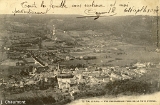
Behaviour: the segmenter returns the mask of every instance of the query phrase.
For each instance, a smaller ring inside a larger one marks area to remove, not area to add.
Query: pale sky
[[[136,11],[141,10],[141,11],[140,13],[139,11],[136,15],[157,15],[154,11],[158,5],[159,7],[160,5],[160,0],[65,0],[66,1],[65,3],[67,7],[68,8],[52,8],[46,13],[49,14],[74,14],[87,15],[84,11],[89,10],[90,12],[88,15],[92,15],[93,13],[95,16],[95,12],[108,12],[110,9],[110,7],[116,7],[115,14],[118,16],[124,15],[122,16],[131,15],[135,15],[135,10]],[[50,5],[52,1],[52,5],[55,6],[60,5],[63,0],[0,0],[0,14],[13,14],[12,12],[18,11],[29,11],[29,9],[35,12],[44,12],[48,9],[46,8],[50,9]],[[128,8],[132,8],[131,13],[125,12],[124,11],[125,9],[128,10],[130,9]],[[44,4],[47,6],[43,8],[42,9],[41,5],[42,1],[44,1]],[[33,6],[33,5],[35,1],[35,5],[37,8],[34,7],[26,8],[26,6]],[[105,6],[103,7],[92,7],[92,5],[93,3],[93,6],[98,5]],[[102,15],[112,15],[112,13],[106,13]],[[90,5],[91,5],[91,7],[85,7],[85,4]],[[73,5],[80,6],[82,7],[72,7]],[[124,7],[120,6],[120,4],[123,5],[125,4],[126,6]],[[21,4],[21,3],[23,3],[23,8]],[[148,11],[150,12],[147,13],[147,10]],[[142,11],[146,11],[144,12],[142,12]],[[159,12],[160,15],[160,10]],[[94,3],[92,2],[94,1]],[[116,3],[114,2],[116,1]],[[160,7],[158,8],[160,9]],[[25,14],[27,14],[26,12]],[[115,6],[114,4],[115,3]],[[112,5],[114,6],[111,6]]]

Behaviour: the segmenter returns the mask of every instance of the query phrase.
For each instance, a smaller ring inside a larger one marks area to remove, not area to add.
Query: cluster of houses
[[[134,65],[136,67],[130,69],[129,67],[123,68],[116,66],[118,67],[108,67],[90,68],[82,68],[84,69],[78,68],[73,69],[75,70],[67,69],[62,69],[60,73],[60,70],[49,70],[51,69],[47,66],[35,68],[33,66],[33,69],[29,71],[29,78],[31,79],[38,80],[42,80],[42,77],[47,78],[53,78],[57,77],[59,88],[65,87],[63,85],[64,83],[67,87],[70,85],[66,85],[66,82],[72,84],[74,84],[82,82],[82,81],[86,83],[90,83],[94,82],[96,83],[100,82],[105,82],[105,81],[109,82],[109,80],[113,81],[118,79],[122,80],[127,79],[132,79],[133,77],[137,77],[142,75],[147,72],[146,67],[149,65],[138,63]],[[47,79],[43,79],[46,81],[47,81]],[[96,82],[97,80],[98,82]]]
[[[94,69],[95,68],[84,68],[86,69],[75,68],[75,70],[71,72],[64,72],[60,73],[57,77],[59,89],[61,89],[64,91],[62,92],[67,92],[71,91],[78,92],[78,84],[83,83],[90,86],[95,86],[93,85],[107,83],[111,81],[120,80],[131,79],[142,76],[143,74],[147,72],[146,67],[147,69],[148,65],[140,63],[136,63],[138,64],[132,65],[136,68],[135,69],[131,69],[127,67],[126,68],[122,68],[117,66],[118,67],[102,67]]]
[[[141,76],[147,72],[146,68],[150,66],[152,64],[147,63],[143,64],[144,63],[137,63],[130,67],[123,67],[123,68],[118,66],[112,67],[95,67],[81,68],[69,69],[60,69],[59,66],[55,69],[47,66],[41,67],[37,67],[39,68],[33,67],[29,72],[29,76],[24,76],[17,80],[13,78],[8,81],[6,81],[2,78],[1,77],[0,86],[3,86],[5,91],[7,92],[14,93],[18,93],[32,90],[47,89],[50,87],[57,92],[64,94],[65,93],[70,94],[71,97],[74,97],[73,93],[80,93],[79,84],[83,84],[87,85],[91,87],[93,86],[93,87],[98,84],[99,85],[104,84],[118,80],[132,79]]]
[[[20,53],[14,53],[10,52],[8,55],[8,56],[13,57],[18,57],[24,58],[20,61],[16,62],[16,66],[22,66],[26,65],[26,64],[30,66],[31,65],[33,66],[37,64],[42,67],[37,70],[32,70],[35,72],[29,72],[30,77],[31,76],[34,76],[34,78],[31,78],[31,77],[27,80],[28,82],[25,81],[26,79],[22,81],[19,82],[19,85],[15,84],[11,86],[16,86],[23,87],[23,86],[31,84],[37,84],[41,81],[44,80],[42,81],[49,82],[46,80],[51,80],[48,78],[54,78],[56,77],[58,81],[57,81],[59,89],[64,89],[65,87],[67,91],[71,90],[72,86],[74,86],[74,89],[77,89],[77,84],[82,83],[80,82],[90,85],[99,84],[105,82],[113,81],[118,80],[131,79],[135,77],[143,75],[145,72],[146,74],[146,67],[150,66],[150,64],[148,63],[144,64],[140,63],[135,64],[135,69],[115,67],[111,67],[91,68],[86,68],[82,70],[80,68],[76,68],[73,70],[65,70],[61,70],[65,73],[61,74],[58,74],[54,72],[57,70],[54,70],[48,74],[49,75],[48,77],[47,74],[44,74],[47,76],[36,76],[38,75],[35,71],[42,73],[43,70],[43,75],[48,69],[52,69],[47,65],[50,63],[46,62],[48,58],[48,61],[52,62],[52,60],[51,58],[59,57],[61,59],[69,60],[74,59],[74,57],[69,55],[57,54],[57,52],[55,56],[55,53],[51,51],[43,51],[35,50],[37,51],[32,51],[27,53],[18,52]],[[80,56],[79,59],[83,59],[85,60],[92,59],[96,59],[96,56]],[[4,80],[1,84],[3,83],[4,85]],[[96,51],[97,52],[100,50]],[[44,58],[42,59],[39,58]],[[49,67],[47,68],[44,67]],[[51,75],[52,73],[52,77]]]

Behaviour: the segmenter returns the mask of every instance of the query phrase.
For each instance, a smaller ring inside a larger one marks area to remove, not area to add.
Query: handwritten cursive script
[[[58,8],[67,8],[66,4],[66,0],[62,0],[59,5],[54,4],[53,0],[51,0],[49,5],[45,5],[45,3],[46,2],[42,1],[41,5],[38,6],[35,2],[31,4],[32,3],[28,3],[27,1],[21,3],[21,5],[22,9],[19,9],[15,8],[15,10],[11,12],[15,15],[18,14],[47,14],[51,9]],[[40,8],[44,8],[43,11],[39,11],[37,10],[38,11],[34,10],[39,7]],[[54,13],[53,9],[52,12],[53,13]]]
[[[23,9],[19,10],[19,8],[17,11],[16,7],[14,11],[11,12],[15,15],[14,16],[17,14],[46,14],[48,12],[44,11],[45,12],[40,11],[40,12],[32,10],[33,9],[29,9],[27,10]]]
[[[40,14],[55,13],[57,7],[58,8],[64,8],[62,9],[70,8],[66,10],[68,11],[72,10],[75,8],[82,8],[83,10],[85,15],[81,17],[77,17],[79,18],[92,17],[94,17],[94,20],[98,19],[99,17],[112,16],[119,14],[117,12],[123,13],[129,15],[133,15],[150,14],[155,14],[159,11],[158,8],[152,7],[152,8],[146,5],[136,6],[130,3],[131,2],[124,3],[126,2],[122,3],[120,1],[119,5],[116,0],[109,4],[109,6],[107,3],[107,7],[104,3],[100,3],[95,0],[94,0],[90,2],[79,3],[73,2],[73,4],[67,3],[67,1],[70,2],[72,1],[64,0],[51,0],[48,2],[47,2],[44,0],[43,0],[39,2],[39,4],[36,2],[31,2],[25,1],[20,3],[21,8],[16,7],[12,12],[14,15],[19,14]]]
[[[51,9],[58,8],[67,8],[66,4],[66,0],[62,0],[60,4],[61,5],[54,5],[53,0],[51,0],[50,3],[49,8],[47,8],[46,12],[50,11]]]
[[[115,13],[116,7],[112,7],[108,11],[104,11],[104,12],[97,12],[95,9],[87,9],[84,12],[86,15],[89,15],[89,16],[77,17],[77,18],[84,18],[84,17],[95,17],[94,20],[98,19],[99,17],[104,17],[104,14],[105,16],[113,16],[116,15],[117,13]],[[106,14],[106,15],[105,14]],[[102,15],[103,15],[103,16]]]
[[[30,4],[26,1],[21,3],[22,8],[37,8],[36,3],[35,5],[35,1],[33,4]]]

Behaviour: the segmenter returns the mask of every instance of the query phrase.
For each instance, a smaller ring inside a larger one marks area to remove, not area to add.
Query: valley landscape
[[[151,16],[122,16],[100,17],[99,19],[95,20],[89,17],[83,18],[77,18],[77,15],[51,15],[46,15],[0,15],[0,43],[1,47],[0,52],[0,99],[4,100],[12,100],[14,103],[17,100],[25,100],[28,105],[36,104],[39,105],[59,105],[66,104],[79,99],[87,97],[99,97],[103,96],[110,97],[121,97],[121,95],[127,96],[138,95],[151,95],[160,91],[160,54],[157,48],[157,17]],[[12,104],[11,102],[7,102],[8,104]]]

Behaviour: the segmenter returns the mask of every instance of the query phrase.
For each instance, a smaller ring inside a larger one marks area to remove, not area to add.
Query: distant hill
[[[157,17],[145,16],[119,16],[115,17],[99,18],[101,19],[97,20],[103,24],[107,25],[114,35],[122,37],[123,40],[131,43],[138,44],[155,44],[156,40],[156,23],[157,25],[156,20]]]
[[[95,20],[92,18],[75,18],[79,16],[75,15],[40,15],[42,16],[36,15],[31,15],[33,16],[25,15],[15,15],[17,16],[11,15],[0,15],[0,21],[1,25],[0,26],[0,30],[4,32],[6,30],[12,33],[26,33],[27,35],[45,37],[45,35],[50,34],[51,34],[52,29],[53,27],[51,26],[55,25],[56,29],[58,29],[64,31],[77,31],[70,34],[68,34],[63,37],[60,37],[64,35],[59,33],[58,37],[62,39],[61,40],[74,41],[75,39],[74,40],[75,35],[72,34],[76,32],[76,36],[81,35],[80,37],[86,37],[86,36],[82,34],[86,34],[86,32],[82,33],[81,31],[85,31],[90,30],[98,32],[106,33],[110,35],[113,35],[119,37],[124,41],[135,44],[143,44],[154,45],[156,41],[156,17],[146,16],[123,16],[103,17],[98,18],[100,19]]]

